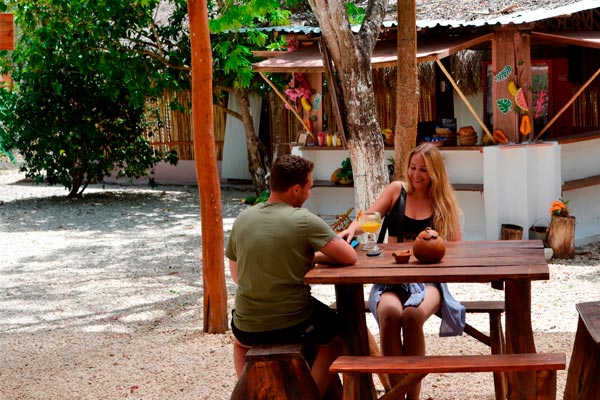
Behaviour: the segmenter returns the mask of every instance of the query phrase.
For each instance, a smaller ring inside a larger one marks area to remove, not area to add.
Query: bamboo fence
[[[169,91],[165,91],[162,98],[148,104],[157,115],[157,117],[151,119],[143,134],[155,149],[165,152],[172,150],[176,150],[179,156],[180,160],[194,160],[193,139],[193,134],[191,114],[191,95],[189,91],[175,92]],[[222,160],[222,156],[225,130],[226,112],[219,107],[214,106],[214,128],[215,144],[217,160]],[[175,100],[182,106],[182,110],[177,109],[173,109],[168,105]]]

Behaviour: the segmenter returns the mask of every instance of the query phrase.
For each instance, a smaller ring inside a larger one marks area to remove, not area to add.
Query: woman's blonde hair
[[[443,237],[447,240],[453,240],[458,235],[454,230],[456,226],[460,226],[462,215],[462,211],[458,205],[452,188],[449,181],[443,159],[441,153],[436,146],[429,143],[423,143],[412,150],[407,159],[404,173],[408,174],[409,169],[412,158],[415,154],[419,154],[423,157],[427,171],[431,180],[431,184],[429,190],[429,196],[433,209],[433,219],[434,229]],[[407,193],[411,193],[414,189],[409,179],[406,179],[407,187]]]

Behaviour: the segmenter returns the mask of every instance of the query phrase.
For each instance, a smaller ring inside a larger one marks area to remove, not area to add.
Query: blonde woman
[[[389,243],[408,242],[413,241],[419,233],[427,227],[432,227],[447,241],[462,241],[460,225],[461,212],[449,182],[441,153],[436,146],[426,143],[414,148],[408,158],[406,168],[407,182],[395,181],[390,183],[378,199],[367,211],[371,212],[378,211],[385,219],[380,236],[380,242],[387,231]],[[464,328],[465,318],[465,308],[451,296],[446,284],[402,284],[396,285],[374,284],[369,295],[369,306],[379,325],[381,350],[384,355],[425,355],[425,339],[423,327],[427,319],[437,312],[441,312],[442,320],[440,336],[461,335]],[[339,235],[349,240],[362,232],[357,221],[354,221]],[[420,384],[407,394],[407,399],[418,399],[420,391]],[[400,376],[389,376],[393,385],[399,381]]]

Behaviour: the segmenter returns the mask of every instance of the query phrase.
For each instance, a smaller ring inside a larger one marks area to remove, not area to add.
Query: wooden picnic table
[[[455,282],[504,284],[505,302],[506,347],[508,353],[536,353],[531,320],[531,280],[549,280],[549,270],[541,241],[499,240],[495,241],[468,241],[447,243],[445,256],[439,264],[422,265],[412,256],[408,264],[396,264],[391,252],[411,248],[412,244],[381,244],[383,255],[375,257],[367,257],[366,252],[357,249],[358,259],[356,265],[341,267],[318,265],[305,275],[305,284],[335,284],[337,309],[342,321],[343,350],[345,355],[369,355],[368,337],[364,307],[363,284],[382,283],[394,284],[405,283],[450,283]],[[536,395],[535,372],[522,372],[509,375],[509,399],[533,399]],[[371,375],[363,375],[354,386],[344,388],[345,398],[363,399],[375,399],[376,395]]]

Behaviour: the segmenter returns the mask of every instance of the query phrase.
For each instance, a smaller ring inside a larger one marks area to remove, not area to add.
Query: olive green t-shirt
[[[305,273],[311,268],[315,252],[335,237],[335,233],[322,219],[305,209],[292,207],[285,203],[267,203],[258,204],[240,213],[234,223],[226,249],[226,255],[229,259],[237,262],[238,282],[235,298],[234,323],[239,330],[250,332],[260,332],[286,328],[306,321],[312,314],[310,287],[303,282]]]

